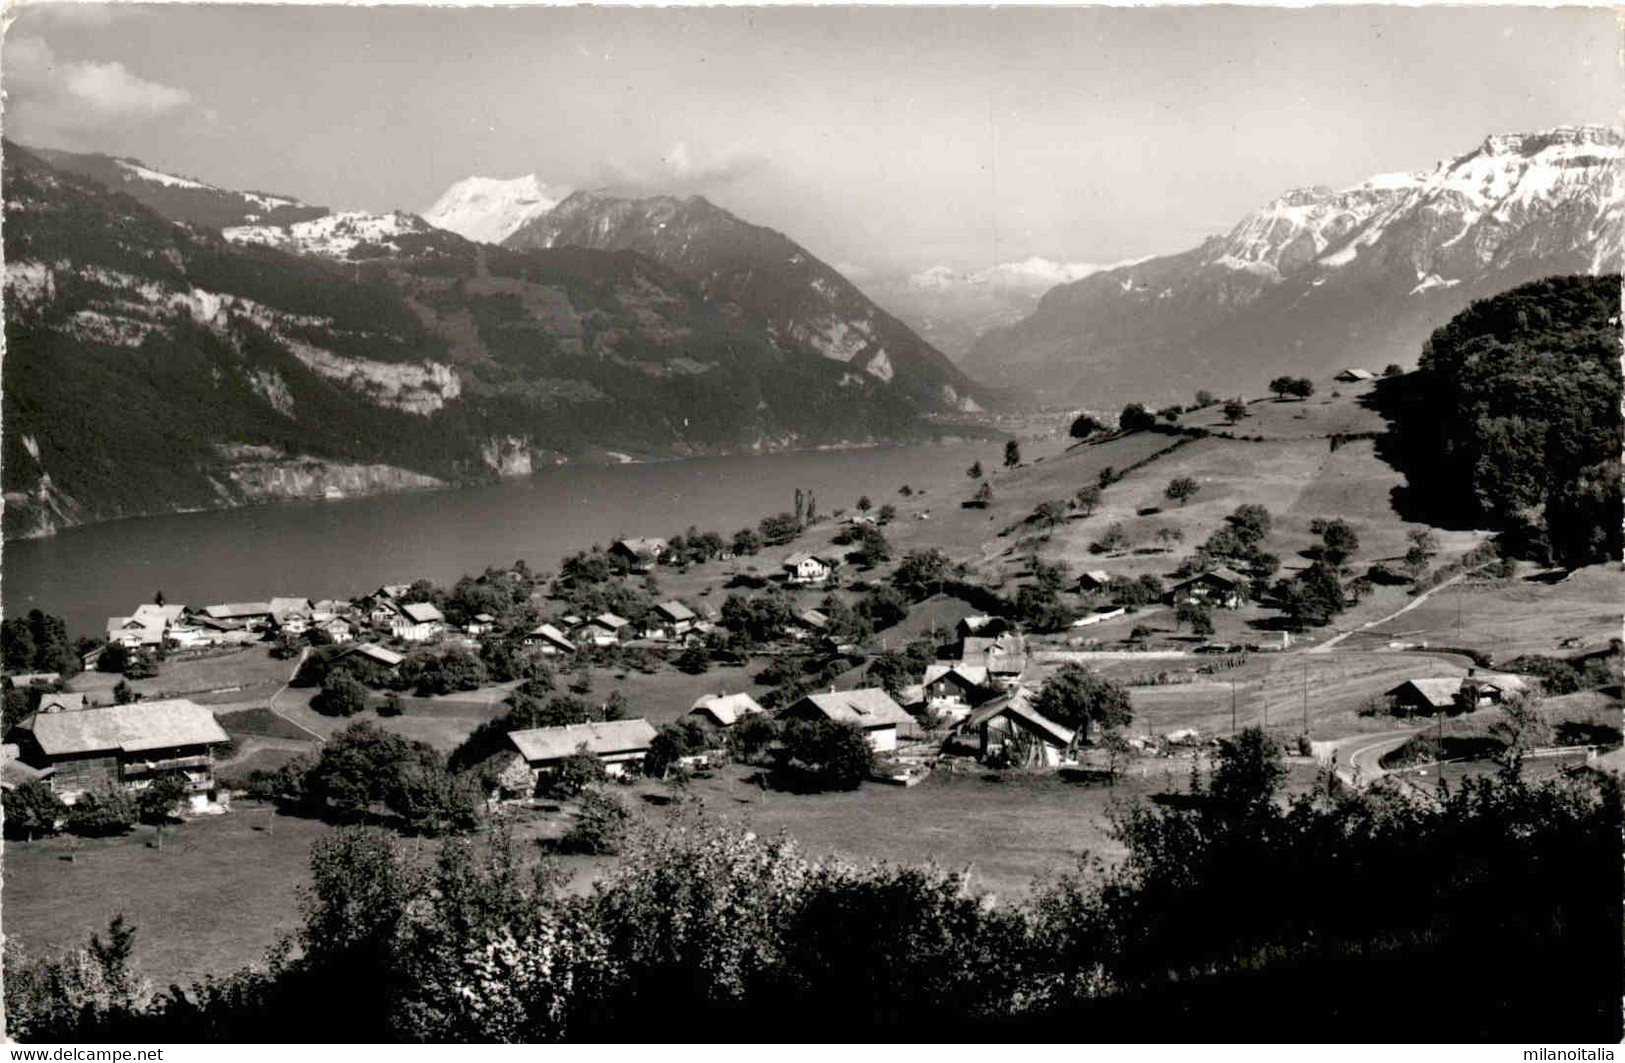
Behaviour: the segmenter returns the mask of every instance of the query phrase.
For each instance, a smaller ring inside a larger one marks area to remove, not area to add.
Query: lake
[[[668,536],[692,525],[728,535],[773,513],[792,509],[796,487],[814,492],[821,512],[850,507],[865,493],[879,506],[906,484],[935,487],[962,477],[973,459],[994,468],[1001,446],[985,442],[785,453],[612,466],[561,466],[497,485],[323,502],[305,502],[131,519],[65,530],[52,538],[6,542],[0,567],[5,614],[14,617],[34,607],[65,618],[71,635],[102,635],[107,617],[126,614],[161,590],[167,600],[195,605],[286,596],[350,598],[385,584],[428,578],[447,585],[463,574],[524,559],[536,569],[553,569],[563,555],[626,536]]]

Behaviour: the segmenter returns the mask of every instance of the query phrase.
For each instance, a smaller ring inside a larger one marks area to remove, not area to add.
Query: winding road
[[[1399,747],[1424,728],[1414,727],[1406,729],[1372,734],[1351,735],[1335,742],[1339,762],[1337,774],[1344,783],[1352,787],[1369,785],[1387,773],[1380,763],[1382,757]]]

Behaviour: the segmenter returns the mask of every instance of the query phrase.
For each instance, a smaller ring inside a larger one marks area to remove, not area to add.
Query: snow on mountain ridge
[[[1531,217],[1574,202],[1589,203],[1600,217],[1617,219],[1625,148],[1619,133],[1605,126],[1571,126],[1538,133],[1492,135],[1471,152],[1439,163],[1432,171],[1380,174],[1347,189],[1308,188],[1291,190],[1244,219],[1223,238],[1210,242],[1206,262],[1219,267],[1282,276],[1311,266],[1336,269],[1348,265],[1400,220],[1425,217],[1454,232],[1450,238],[1416,249],[1424,258],[1445,250],[1449,259],[1468,253],[1478,265],[1488,263],[1502,244]],[[1416,262],[1419,274],[1436,273],[1432,260]]]
[[[452,184],[422,216],[430,224],[478,242],[498,244],[528,222],[548,212],[570,195],[570,189],[544,183],[535,173],[511,179],[472,176]]]
[[[394,252],[401,252],[398,237],[431,233],[436,229],[419,216],[398,211],[382,214],[357,211],[343,211],[284,226],[256,225],[232,227],[222,230],[222,236],[229,242],[244,244],[260,244],[296,253],[346,260],[356,248],[364,245]]]

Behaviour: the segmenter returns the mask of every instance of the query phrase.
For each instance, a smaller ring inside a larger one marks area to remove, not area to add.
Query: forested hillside
[[[212,231],[177,224],[92,178],[56,170],[28,151],[8,144],[5,157],[7,342],[4,445],[7,536],[47,534],[66,525],[129,515],[287,498],[385,491],[527,474],[540,464],[621,454],[670,456],[908,438],[922,410],[908,396],[774,335],[762,317],[707,299],[695,285],[639,253],[573,249],[514,252],[476,245],[450,233],[362,246],[343,263],[220,239]]]
[[[1576,566],[1621,557],[1621,455],[1620,276],[1597,277],[1559,277],[1528,284],[1474,304],[1432,334],[1423,351],[1418,371],[1393,387],[1403,455],[1414,490],[1449,519],[1505,529],[1508,543],[1525,556]]]

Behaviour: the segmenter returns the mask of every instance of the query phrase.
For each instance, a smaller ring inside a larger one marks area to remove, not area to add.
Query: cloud
[[[730,185],[767,167],[766,160],[733,144],[717,152],[694,151],[683,139],[671,144],[658,159],[629,163],[607,163],[602,167],[598,183],[613,190],[630,194],[688,194],[701,193]]]
[[[21,140],[76,145],[99,133],[188,114],[202,114],[189,91],[143,78],[119,62],[59,61],[48,43],[38,35],[8,34],[3,55],[8,126]]]

